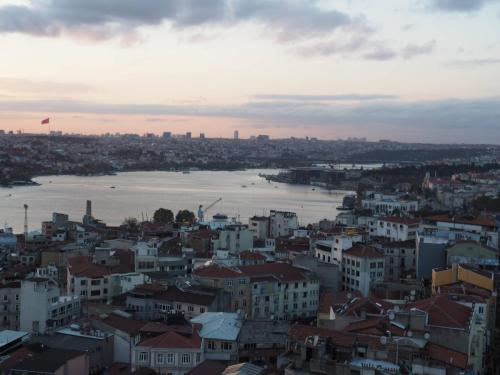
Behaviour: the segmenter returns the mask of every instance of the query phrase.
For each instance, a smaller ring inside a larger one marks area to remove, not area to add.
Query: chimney
[[[86,215],[89,217],[93,216],[92,215],[92,204],[91,200],[87,200],[86,203]]]

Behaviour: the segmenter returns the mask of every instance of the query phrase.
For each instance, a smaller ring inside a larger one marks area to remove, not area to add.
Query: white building
[[[147,242],[143,241],[139,242],[131,248],[135,255],[135,272],[154,272],[159,271],[158,258],[158,250],[161,245],[160,241],[153,239]]]
[[[387,215],[391,215],[396,211],[401,213],[406,214],[413,212],[418,211],[419,204],[417,200],[409,200],[401,197],[397,195],[387,195],[379,193],[375,193],[371,192],[366,194],[364,199],[362,201],[362,207],[365,209],[370,209],[375,214]]]
[[[343,289],[347,291],[352,291],[357,290],[364,296],[368,296],[371,284],[377,282],[384,280],[384,265],[385,263],[384,254],[372,247],[358,244],[349,249],[344,251],[342,265],[342,279]]]
[[[420,226],[421,221],[420,219],[406,218],[397,216],[388,217],[380,218],[377,223],[377,236],[386,238],[391,241],[402,241],[415,240]]]
[[[323,262],[335,264],[342,264],[342,255],[343,251],[352,247],[354,243],[361,242],[361,237],[357,240],[352,236],[342,235],[338,235],[326,240],[319,240],[315,242],[314,249],[316,258]]]
[[[237,313],[213,312],[206,312],[190,320],[192,324],[201,325],[199,334],[203,341],[203,345],[204,357],[209,360],[230,361],[232,362],[238,360],[238,344],[237,340],[243,324],[243,318]]]
[[[269,237],[273,238],[292,235],[293,231],[299,228],[298,219],[296,213],[290,212],[271,210],[269,220]]]
[[[214,251],[221,250],[227,250],[232,253],[237,253],[245,250],[249,250],[253,248],[253,233],[248,228],[248,226],[240,224],[227,225],[224,229],[219,230],[216,237],[212,238],[212,248]]]
[[[174,328],[157,336],[147,338],[136,345],[132,350],[132,372],[141,368],[149,368],[154,370],[160,374],[183,375],[199,364],[204,361],[203,342],[198,333],[199,326],[192,324],[191,332],[181,329],[175,330]]]
[[[30,278],[22,281],[20,295],[20,329],[35,334],[43,334],[58,327],[66,325],[80,316],[80,300],[79,296],[64,296],[60,294],[60,290],[55,281],[47,278]]]

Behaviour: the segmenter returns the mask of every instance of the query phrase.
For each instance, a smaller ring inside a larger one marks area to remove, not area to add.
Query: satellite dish
[[[387,343],[387,337],[385,336],[381,336],[380,338],[380,342],[382,345],[386,345]]]
[[[391,320],[391,321],[395,319],[395,315],[393,311],[392,310],[389,314],[389,320]]]
[[[429,341],[430,335],[427,331],[424,335],[424,337],[427,341],[428,339]]]
[[[411,338],[413,334],[412,331],[408,331],[407,333],[407,337],[410,337]]]

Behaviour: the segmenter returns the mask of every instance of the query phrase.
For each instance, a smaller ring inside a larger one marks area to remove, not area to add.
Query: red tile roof
[[[241,272],[234,268],[231,268],[214,264],[208,266],[197,268],[193,272],[196,276],[210,278],[232,278],[241,276]]]
[[[344,304],[354,297],[360,297],[362,296],[359,291],[355,291],[351,292],[344,291],[342,292],[334,293],[326,292],[321,294],[320,297],[319,308],[319,312],[327,314],[330,312],[330,307],[333,306],[343,305]]]
[[[232,268],[215,265],[199,268],[194,271],[194,274],[200,277],[215,278],[229,278],[246,277],[269,276],[273,276],[283,282],[296,281],[303,280],[307,271],[301,268],[295,267],[287,263],[266,263],[264,264],[252,265],[236,267]]]
[[[384,258],[384,254],[379,251],[375,248],[371,246],[368,246],[360,244],[356,244],[356,245],[345,251],[344,252],[344,256],[349,255],[347,256],[351,256],[363,258]]]
[[[94,278],[101,278],[107,275],[134,272],[134,261],[133,252],[129,250],[115,250],[114,257],[119,258],[119,264],[115,266],[107,266],[93,263],[89,257],[83,256],[76,256],[68,259],[68,270],[71,275],[81,277]]]
[[[195,349],[201,349],[201,345],[202,341],[198,334],[198,330],[200,327],[200,325],[193,325],[193,333],[189,335],[180,334],[172,330],[155,337],[147,339],[143,341],[138,344],[139,347],[165,348],[178,349],[186,349],[190,348]]]
[[[264,260],[267,258],[258,252],[250,251],[251,250],[246,250],[239,253],[240,260]]]
[[[138,320],[131,318],[127,318],[123,317],[113,314],[108,314],[110,315],[100,320],[105,324],[118,330],[126,333],[130,335],[138,335],[142,328],[148,322]]]
[[[195,367],[189,371],[186,375],[221,375],[224,371],[226,369],[226,365],[222,364],[222,363],[210,360],[205,360],[200,364]]]
[[[486,216],[468,217],[461,217],[459,216],[451,217],[445,214],[443,215],[436,215],[424,218],[427,220],[432,221],[446,222],[449,223],[467,224],[472,225],[477,225],[491,227],[496,227],[495,219]]]
[[[428,343],[427,347],[430,357],[435,360],[445,363],[447,365],[463,369],[467,368],[468,356],[464,353],[458,352],[436,344]]]
[[[348,316],[361,316],[363,311],[369,314],[374,314],[379,315],[384,314],[388,310],[394,307],[394,305],[384,300],[373,297],[356,297],[343,306],[341,315]]]
[[[420,300],[408,305],[407,308],[410,309],[415,308],[427,312],[428,316],[428,325],[433,326],[467,329],[469,325],[471,314],[471,309],[468,307],[451,300],[444,295],[437,295],[427,299]]]

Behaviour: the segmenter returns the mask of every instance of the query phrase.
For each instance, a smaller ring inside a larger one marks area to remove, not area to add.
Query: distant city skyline
[[[379,0],[375,8],[371,0],[290,0],[276,1],[212,0],[208,1],[118,0],[76,2],[69,0],[2,0],[0,4],[0,39],[2,46],[0,65],[0,129],[40,133],[52,130],[82,134],[190,132],[195,136],[234,138],[237,129],[239,139],[265,133],[274,138],[311,137],[330,139],[365,137],[370,140],[387,139],[406,142],[457,143],[500,143],[500,0]],[[50,126],[39,124],[46,116],[51,118]]]

